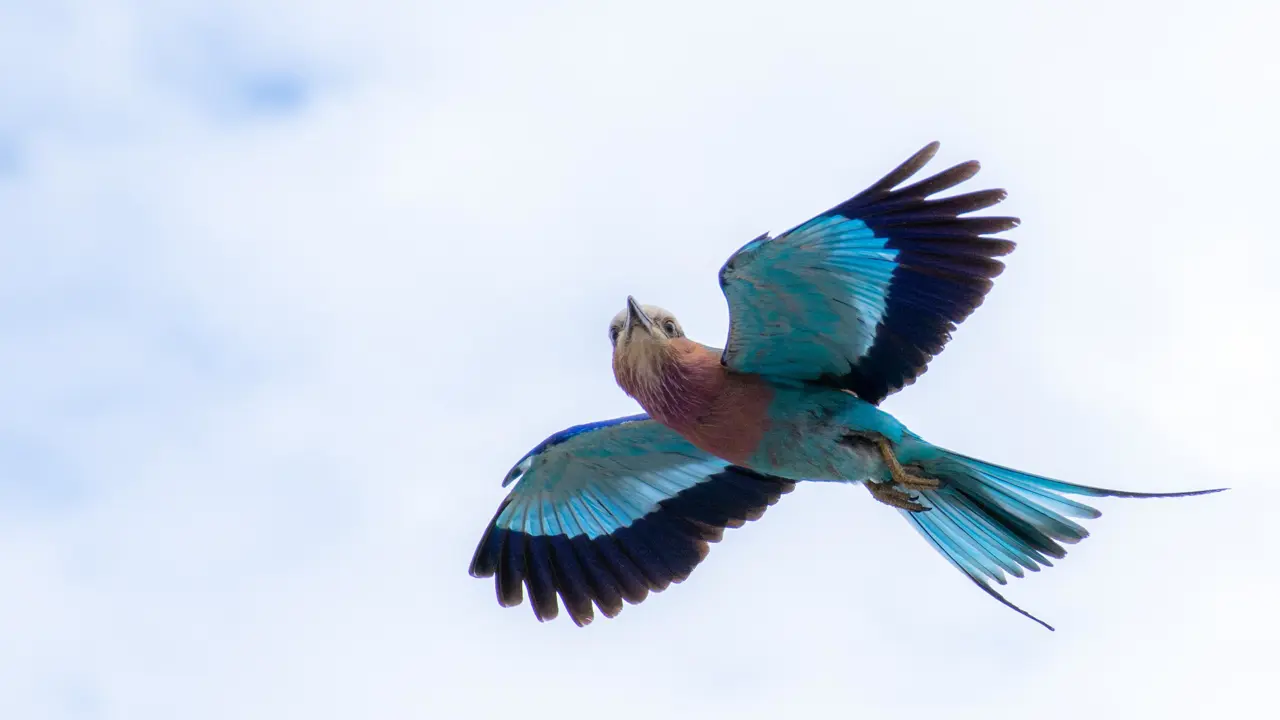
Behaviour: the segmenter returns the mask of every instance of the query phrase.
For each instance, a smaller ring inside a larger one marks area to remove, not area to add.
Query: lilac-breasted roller
[[[718,275],[732,319],[724,350],[689,340],[671,312],[629,299],[609,325],[615,380],[647,413],[573,427],[552,435],[519,460],[502,484],[514,484],[479,543],[469,571],[477,578],[496,576],[497,601],[505,607],[521,604],[525,587],[539,621],[558,616],[557,595],[576,624],[590,623],[596,606],[608,618],[689,575],[727,528],[743,526],[803,481],[862,483],[876,500],[898,510],[933,547],[993,598],[1050,629],[1049,625],[1011,603],[990,585],[1049,565],[1089,533],[1074,520],[1097,518],[1100,511],[1069,497],[1173,497],[1217,492],[1138,493],[1067,483],[1002,467],[931,445],[877,406],[886,396],[913,382],[950,338],[951,331],[981,303],[1014,243],[989,236],[1017,226],[1013,217],[962,217],[1003,201],[1004,190],[986,190],[930,199],[976,175],[979,163],[969,161],[899,189],[932,158],[939,145],[931,143],[865,191],[779,236],[760,235],[731,256]]]

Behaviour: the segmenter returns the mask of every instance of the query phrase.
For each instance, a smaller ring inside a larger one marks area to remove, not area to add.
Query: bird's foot
[[[897,488],[893,482],[880,483],[871,481],[867,481],[865,485],[875,499],[884,504],[900,509],[912,512],[920,512],[930,509],[916,501],[918,496]]]
[[[877,443],[883,458],[890,471],[893,483],[912,490],[928,490],[940,488],[940,481],[934,478],[923,477],[909,472],[900,464],[889,441],[883,437],[878,437]]]

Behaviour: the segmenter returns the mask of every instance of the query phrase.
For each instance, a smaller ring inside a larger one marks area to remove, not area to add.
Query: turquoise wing
[[[574,427],[551,436],[525,456],[508,474],[503,486],[515,483],[480,540],[470,567],[472,577],[494,577],[499,604],[509,607],[521,604],[526,588],[536,617],[543,622],[559,615],[558,597],[579,626],[592,622],[595,606],[608,618],[620,613],[624,601],[634,604],[688,576],[726,529],[756,519],[795,484],[733,465],[699,450],[674,431],[642,414]]]
[[[731,326],[721,361],[735,371],[825,384],[850,391],[873,404],[915,380],[944,346],[959,323],[980,305],[1004,265],[995,258],[1013,251],[1013,242],[985,236],[1016,227],[1016,217],[960,217],[997,204],[1007,196],[1003,190],[985,190],[933,200],[929,197],[956,186],[977,174],[978,162],[963,163],[907,187],[893,189],[923,168],[938,150],[935,141],[862,193],[774,239],[765,234],[742,247],[721,268],[720,283],[729,305]]]

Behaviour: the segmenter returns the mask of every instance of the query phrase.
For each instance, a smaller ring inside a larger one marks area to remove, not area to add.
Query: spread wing
[[[608,618],[620,613],[624,601],[634,604],[688,576],[708,552],[708,543],[719,541],[725,527],[738,527],[761,516],[766,508],[794,487],[794,483],[731,465],[694,447],[676,432],[642,414],[570,428],[548,438],[516,464],[504,484],[517,483],[498,510],[477,547],[469,572],[476,578],[494,577],[499,604],[507,608],[522,603],[524,587],[540,622],[558,615],[557,594],[575,623],[584,626],[594,618],[593,604]]]
[[[873,404],[915,380],[945,345],[957,325],[979,306],[1004,264],[994,258],[1013,251],[1013,242],[985,236],[1016,227],[1016,217],[960,217],[997,204],[1007,196],[1004,190],[984,190],[938,199],[928,199],[976,175],[979,163],[966,162],[906,187],[893,189],[919,171],[938,150],[935,141],[860,194],[774,239],[764,235],[745,245],[726,262],[720,273],[720,283],[729,305],[732,326],[721,361],[734,371],[816,382],[851,391]]]

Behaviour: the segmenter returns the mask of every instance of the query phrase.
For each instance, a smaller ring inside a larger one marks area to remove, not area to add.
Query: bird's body
[[[914,437],[891,415],[847,392],[818,387],[778,387],[768,414],[768,430],[753,454],[749,465],[752,469],[798,481],[867,482],[883,483],[891,480],[889,468],[873,441],[878,437],[886,439],[900,458],[906,444]]]
[[[1018,225],[1013,217],[962,217],[1002,201],[1004,190],[985,190],[931,200],[931,196],[972,178],[978,163],[963,163],[912,185],[897,187],[933,157],[936,142],[851,199],[776,237],[760,235],[733,254],[720,271],[719,282],[730,307],[731,323],[723,351],[691,341],[670,312],[629,299],[610,324],[615,379],[648,413],[576,426],[552,435],[524,456],[507,475],[503,485],[516,484],[493,518],[472,559],[472,576],[494,577],[499,601],[504,607],[521,603],[525,588],[540,621],[558,615],[557,596],[580,626],[592,621],[595,607],[611,618],[624,607],[689,576],[724,530],[754,519],[802,481],[862,483],[876,500],[897,509],[938,552],[993,598],[1043,624],[1008,601],[991,586],[1048,566],[1089,533],[1073,519],[1096,519],[1100,511],[1068,497],[1165,497],[1217,492],[1137,493],[1058,481],[967,457],[925,442],[877,406],[886,396],[913,382],[945,345],[957,324],[981,304],[1013,243],[988,236]]]
[[[681,434],[696,447],[732,464],[795,481],[882,482],[889,479],[889,469],[867,436],[879,435],[898,445],[907,437],[905,429],[889,414],[848,392],[815,385],[772,381],[764,376],[732,372],[720,362],[721,352],[682,337],[672,340],[670,349],[652,364],[615,362],[615,375],[621,387],[639,402],[651,417]]]

